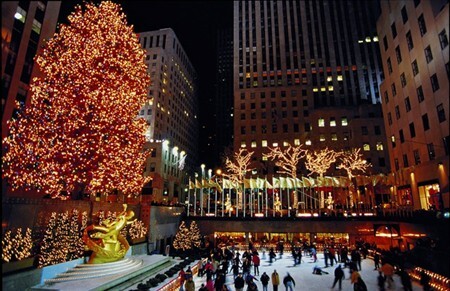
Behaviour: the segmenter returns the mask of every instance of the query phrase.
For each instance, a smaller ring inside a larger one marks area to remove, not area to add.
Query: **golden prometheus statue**
[[[127,204],[123,204],[124,210],[114,219],[107,219],[101,222],[100,225],[89,225],[84,231],[83,236],[83,240],[88,248],[93,251],[88,262],[90,264],[97,264],[117,261],[123,258],[130,247],[125,237],[124,238],[119,232],[127,225],[133,223],[130,219],[134,216],[134,212],[130,210],[127,211]]]

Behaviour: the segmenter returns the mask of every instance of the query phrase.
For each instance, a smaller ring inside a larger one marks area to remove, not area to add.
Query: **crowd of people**
[[[266,250],[262,248],[262,259],[257,248],[246,249],[242,253],[233,248],[214,248],[206,259],[202,261],[198,274],[199,278],[204,278],[204,282],[196,289],[200,291],[221,291],[230,290],[226,281],[227,274],[232,274],[234,288],[238,291],[245,291],[258,290],[257,280],[261,283],[263,291],[268,291],[271,284],[272,290],[277,291],[281,284],[288,291],[294,291],[296,282],[293,277],[288,273],[280,275],[275,268],[271,274],[264,272],[260,273],[259,269],[261,260],[268,259],[269,265],[275,260],[282,258],[284,249],[278,245],[275,249],[271,247],[266,258]],[[344,269],[348,269],[348,276],[355,291],[367,291],[367,286],[360,273],[361,269],[361,261],[367,257],[357,246],[350,249],[346,247],[337,248],[330,246],[324,246],[323,253],[325,267],[334,267],[334,277],[330,289],[337,287],[342,291],[342,282],[346,277]],[[378,271],[377,276],[378,289],[382,291],[394,288],[393,275],[398,274],[404,291],[412,291],[412,284],[410,276],[404,268],[400,268],[389,260],[389,256],[385,256],[377,249],[373,254],[374,271]],[[316,249],[314,245],[306,249],[300,246],[291,248],[294,266],[302,263],[303,256],[308,256],[315,265],[312,272],[313,275],[330,274],[318,266]],[[192,271],[189,269],[180,271],[180,281],[182,286],[179,290],[195,291],[196,287],[192,277]],[[424,290],[429,290],[430,278],[424,273],[420,282]]]

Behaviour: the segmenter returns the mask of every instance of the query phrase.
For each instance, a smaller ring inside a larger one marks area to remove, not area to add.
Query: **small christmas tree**
[[[12,258],[12,253],[13,245],[11,235],[11,230],[7,230],[4,234],[2,238],[2,261],[5,262],[10,262]]]
[[[189,230],[186,226],[184,221],[182,221],[176,234],[173,243],[173,247],[177,250],[182,250],[183,252],[187,250],[190,250],[192,246],[191,240],[191,236],[189,232]]]
[[[193,221],[190,223],[189,232],[191,244],[192,247],[200,247],[201,238],[200,231],[195,221]]]
[[[135,220],[129,227],[129,228],[128,232],[131,239],[136,239],[145,237],[148,231],[143,222],[139,220]]]

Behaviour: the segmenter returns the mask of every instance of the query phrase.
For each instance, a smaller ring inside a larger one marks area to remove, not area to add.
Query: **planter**
[[[146,241],[146,237],[141,237],[143,238],[131,239],[131,244],[133,245],[145,242]]]
[[[29,269],[34,267],[34,262],[35,258],[33,257],[29,258],[28,258],[18,261],[16,261],[5,263],[2,264],[2,274],[5,274],[21,270],[24,270]]]

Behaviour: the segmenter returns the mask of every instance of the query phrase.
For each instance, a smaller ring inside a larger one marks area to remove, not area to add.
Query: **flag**
[[[332,177],[328,176],[326,176],[324,177],[325,181],[325,186],[330,187],[334,186],[333,185],[333,181]]]
[[[244,187],[248,189],[251,188],[251,184],[250,179],[244,179]]]
[[[273,189],[273,186],[266,180],[268,179],[264,179],[264,187],[267,189]]]
[[[312,185],[311,180],[310,182],[309,178],[305,177],[302,177],[302,182],[303,180],[304,187],[311,187]]]
[[[264,189],[264,181],[266,180],[262,179],[260,179],[259,176],[256,180],[256,188],[260,189]]]
[[[287,177],[286,180],[286,184],[288,189],[294,189],[295,187],[295,182],[294,178]]]
[[[273,184],[272,182],[273,188],[279,188],[280,186],[280,180],[278,178],[274,178],[273,176],[272,180]]]
[[[332,177],[332,183],[333,187],[340,187],[340,183],[339,178],[335,177]]]
[[[231,187],[230,182],[229,180],[224,178],[223,181],[223,188],[226,189],[230,189]]]
[[[201,189],[202,187],[202,185],[196,178],[195,182],[195,186],[197,189]]]
[[[191,190],[195,189],[195,185],[190,179],[189,181],[189,190]]]
[[[280,183],[280,188],[281,188],[285,189],[287,186],[286,178],[282,177],[279,177]]]
[[[298,188],[304,187],[303,181],[298,178],[295,178],[296,186]]]

